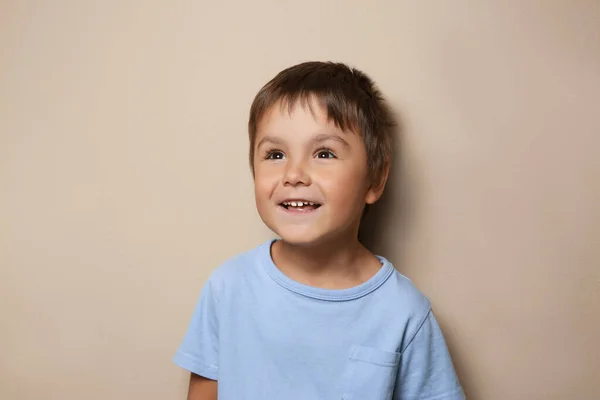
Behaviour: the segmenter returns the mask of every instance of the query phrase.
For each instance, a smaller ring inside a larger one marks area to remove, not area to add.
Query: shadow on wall
[[[376,254],[387,256],[398,253],[401,248],[407,233],[410,229],[410,212],[412,205],[408,196],[411,192],[406,188],[407,184],[403,166],[404,162],[402,143],[404,129],[399,116],[396,112],[395,117],[396,128],[392,140],[392,162],[384,193],[376,203],[370,206],[362,221],[359,233],[359,239],[367,248]]]
[[[385,190],[380,200],[370,207],[361,224],[359,235],[360,241],[373,253],[389,257],[396,267],[401,273],[412,268],[405,266],[409,261],[407,255],[409,238],[413,231],[418,203],[417,199],[419,182],[415,181],[414,174],[407,173],[408,169],[404,143],[404,128],[400,116],[396,113],[396,130],[393,137],[393,160]],[[467,369],[460,355],[455,338],[450,333],[449,323],[440,312],[436,316],[444,335],[459,379],[469,399],[469,390],[465,385],[466,381],[465,376]]]

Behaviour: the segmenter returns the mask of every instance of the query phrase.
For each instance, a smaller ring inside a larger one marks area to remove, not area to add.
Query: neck
[[[380,263],[359,241],[357,236],[350,238],[341,238],[311,245],[298,245],[281,240],[275,242],[271,251],[273,260],[279,269],[290,278],[305,284],[322,287],[339,289],[353,286],[366,280],[374,274],[380,267]]]

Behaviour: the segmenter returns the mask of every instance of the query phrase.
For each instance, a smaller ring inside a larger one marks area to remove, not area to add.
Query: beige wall
[[[279,70],[301,60],[320,59],[344,60],[365,70],[375,78],[403,118],[402,148],[387,195],[372,217],[369,239],[375,250],[387,256],[432,299],[469,398],[482,400],[531,399],[599,399],[600,395],[600,5],[599,1],[372,1],[269,1],[231,2],[188,1],[4,1],[0,3],[0,399],[183,399],[187,376],[169,361],[183,334],[202,283],[220,262],[265,240],[271,234],[261,225],[254,208],[251,178],[247,166],[246,119],[250,101],[261,85]]]

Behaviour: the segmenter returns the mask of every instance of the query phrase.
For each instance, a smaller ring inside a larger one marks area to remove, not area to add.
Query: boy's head
[[[381,195],[387,178],[391,157],[394,120],[380,93],[371,79],[362,72],[339,63],[323,62],[306,62],[283,70],[262,88],[256,96],[250,110],[249,127],[251,169],[255,180],[255,192],[258,210],[264,222],[285,240],[300,243],[307,243],[348,235],[356,235],[365,205],[374,203]]]

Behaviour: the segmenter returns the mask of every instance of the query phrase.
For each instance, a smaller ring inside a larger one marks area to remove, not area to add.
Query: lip
[[[286,215],[301,216],[308,216],[316,214],[321,208],[322,206],[313,209],[309,209],[303,210],[295,208],[286,208],[279,204],[278,203],[277,208],[278,210]]]
[[[278,202],[278,204],[280,204],[286,202],[306,202],[318,204],[322,205],[322,202],[308,198],[305,198],[296,197],[292,198],[286,198]]]
[[[318,201],[313,200],[309,198],[293,197],[295,198],[287,198],[277,203],[277,208],[282,212],[287,215],[293,215],[297,216],[302,215],[306,215],[306,216],[315,214],[323,205],[323,203]],[[290,207],[286,208],[282,203],[289,203],[292,202],[304,202],[316,204],[319,206],[315,208],[304,209],[300,209],[295,207]]]

